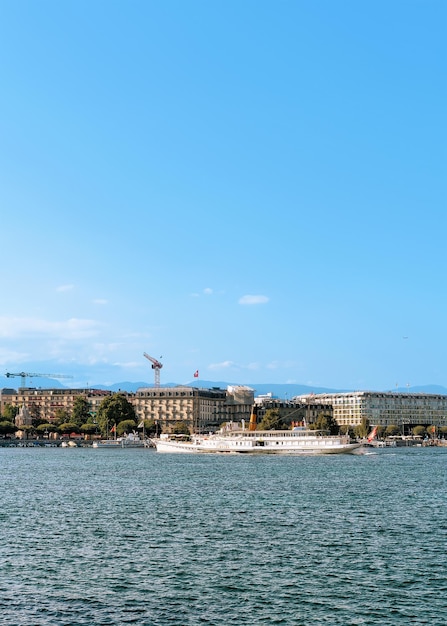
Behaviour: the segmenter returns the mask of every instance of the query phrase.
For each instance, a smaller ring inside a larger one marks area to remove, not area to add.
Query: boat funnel
[[[253,405],[252,410],[250,417],[249,427],[249,431],[255,431],[257,426],[257,406]]]

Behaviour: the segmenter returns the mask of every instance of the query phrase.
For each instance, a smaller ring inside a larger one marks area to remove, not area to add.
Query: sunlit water
[[[161,455],[152,450],[124,450],[0,448],[1,491],[0,526],[0,625],[154,625],[292,624],[368,625],[447,624],[447,449],[389,449],[363,455],[315,457]]]

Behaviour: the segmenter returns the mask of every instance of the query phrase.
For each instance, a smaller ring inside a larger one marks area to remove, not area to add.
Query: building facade
[[[89,389],[69,389],[65,388],[49,389],[23,388],[18,390],[10,389],[4,389],[0,390],[0,411],[3,413],[5,405],[9,404],[16,407],[25,407],[33,419],[38,419],[46,421],[49,423],[56,421],[60,409],[64,410],[68,417],[72,415],[75,398],[82,397],[86,399],[89,405],[89,409],[93,419],[104,397],[111,396],[112,391]]]
[[[229,387],[225,390],[218,388],[205,389],[183,386],[166,388],[147,388],[139,389],[130,400],[133,404],[139,420],[153,420],[161,432],[170,432],[177,423],[184,422],[190,430],[196,432],[215,432],[223,422],[249,420],[254,396],[253,390],[247,387]]]
[[[177,423],[184,422],[190,430],[215,432],[223,422],[249,420],[254,396],[253,390],[247,387],[237,386],[229,387],[225,390],[220,388],[204,389],[182,386],[176,387],[163,387],[143,388],[134,393],[121,392],[134,407],[138,421],[145,420],[153,420],[157,425],[160,432],[170,432]],[[10,389],[0,389],[0,410],[1,414],[7,404],[20,408],[25,407],[32,420],[37,419],[51,423],[57,420],[61,410],[66,412],[68,422],[72,413],[76,398],[82,397],[87,400],[93,422],[103,398],[113,395],[111,391],[88,389],[70,389],[64,388],[48,389],[23,388],[18,390]]]
[[[268,397],[268,395],[255,398],[255,403],[257,406],[257,413],[258,423],[262,420],[268,410],[277,410],[280,417],[288,422],[297,422],[304,423],[308,425],[314,423],[318,418],[322,414],[326,416],[333,416],[333,409],[332,405],[328,403],[312,402],[305,402],[297,400],[287,401]]]
[[[394,425],[411,428],[417,425],[434,425],[438,427],[447,426],[447,395],[388,392],[381,393],[377,392],[357,391],[359,392],[307,395],[298,397],[301,401],[309,403],[332,404],[333,416],[340,426],[354,426],[360,424],[363,419],[367,419],[371,425],[378,425],[383,426]]]

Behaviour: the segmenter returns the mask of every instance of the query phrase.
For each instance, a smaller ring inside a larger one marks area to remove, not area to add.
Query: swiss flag
[[[199,377],[199,372],[197,369],[194,374],[194,377],[197,378]]]

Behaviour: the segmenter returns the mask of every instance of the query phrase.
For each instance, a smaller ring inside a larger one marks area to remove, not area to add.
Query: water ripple
[[[447,571],[444,555],[447,542],[446,451],[433,449],[382,451],[375,455],[319,458],[242,457],[159,455],[149,450],[28,449],[0,449],[2,476],[0,526],[3,541],[0,546],[0,616],[3,625],[64,626],[137,624],[141,626],[252,625],[357,625],[444,624]]]

